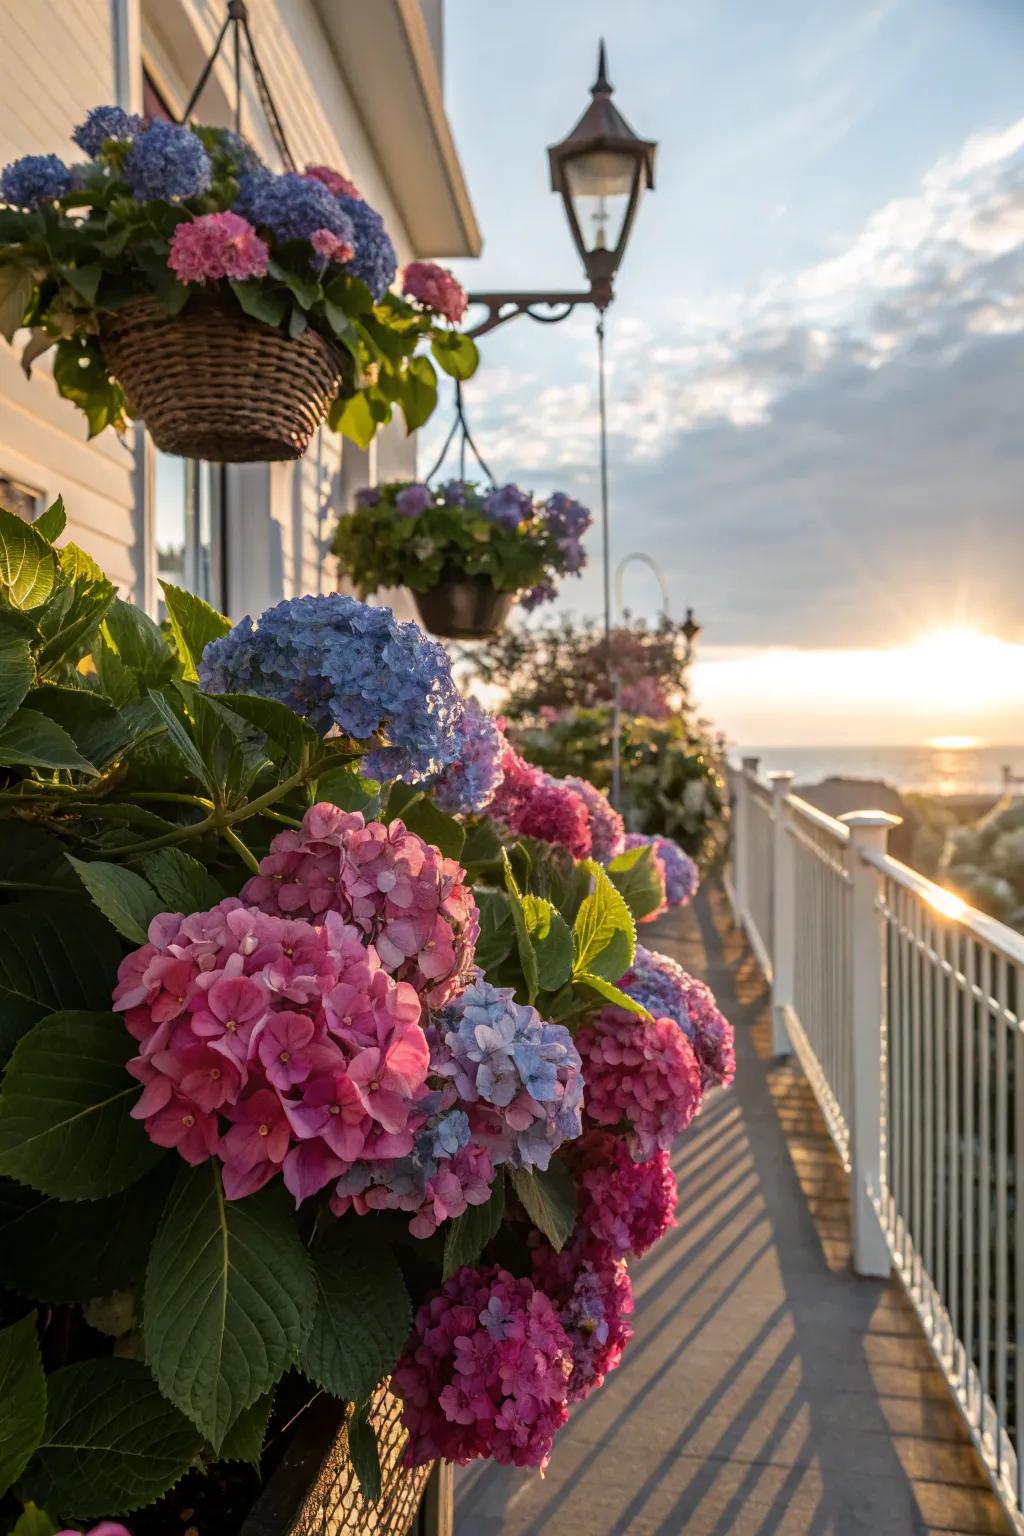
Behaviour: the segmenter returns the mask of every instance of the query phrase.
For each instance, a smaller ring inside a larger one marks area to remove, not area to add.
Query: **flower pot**
[[[518,596],[515,591],[498,591],[489,576],[442,572],[442,579],[434,588],[413,594],[422,623],[432,634],[444,638],[467,640],[491,638],[502,629]]]
[[[296,339],[244,313],[234,301],[214,297],[193,301],[175,317],[148,298],[133,300],[102,320],[101,341],[109,370],[123,388],[130,414],[143,420],[157,447],[168,453],[216,462],[257,462],[300,459],[351,369],[341,354],[310,326]]]

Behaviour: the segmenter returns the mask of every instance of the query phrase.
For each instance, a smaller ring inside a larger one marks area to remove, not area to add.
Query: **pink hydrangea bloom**
[[[456,324],[461,320],[465,312],[468,300],[466,292],[449,270],[429,261],[417,261],[408,264],[404,269],[402,291],[403,295],[415,300]]]
[[[462,867],[397,821],[386,826],[324,802],[306,811],[301,830],[281,832],[273,841],[259,873],[244,886],[241,897],[264,912],[318,920],[325,912],[337,912],[372,944],[383,968],[398,980],[410,982],[428,1007],[438,1007],[463,988],[470,978],[480,918]]]
[[[229,897],[208,912],[189,915],[163,914],[150,925],[150,942],[124,959],[113,999],[141,1051],[127,1066],[143,1087],[133,1111],[157,1145],[175,1148],[192,1165],[219,1156],[228,1198],[243,1198],[280,1174],[298,1203],[359,1162],[386,1161],[410,1155],[416,1134],[427,1121],[429,1050],[420,1021],[423,1006],[413,987],[388,975],[362,930],[330,911],[319,924],[264,913]]]
[[[636,1162],[649,1160],[658,1149],[669,1149],[677,1136],[688,1127],[700,1107],[702,1092],[700,1065],[692,1047],[672,1018],[644,1018],[609,1005],[575,1037],[583,1064],[586,1117],[595,1125],[609,1127],[629,1126],[628,1146]]]
[[[648,676],[625,685],[622,690],[620,702],[622,710],[627,713],[643,715],[658,721],[667,719],[670,713],[670,708],[667,696],[660,683],[655,678]]]
[[[329,263],[342,264],[351,261],[355,253],[354,246],[327,229],[320,229],[313,232],[310,238],[310,242],[314,250],[321,259],[324,266]]]
[[[335,196],[344,196],[362,200],[362,195],[354,184],[341,173],[327,166],[307,164],[304,174],[307,179],[319,181]]]
[[[593,857],[603,863],[607,863],[623,851],[625,844],[625,831],[622,817],[614,808],[602,791],[585,779],[571,776],[562,781],[576,792],[584,802],[589,816]]]
[[[565,848],[574,859],[588,858],[592,850],[591,820],[586,805],[580,794],[566,782],[545,776],[540,786],[535,789],[513,818],[510,829],[514,832]]]
[[[578,1203],[577,1229],[586,1234],[588,1248],[603,1249],[617,1258],[644,1255],[675,1223],[674,1213],[678,1197],[678,1185],[666,1150],[658,1150],[650,1160],[635,1163],[622,1139],[608,1131],[590,1131],[568,1150],[574,1170]]]
[[[637,945],[633,968],[619,981],[619,986],[652,1014],[673,1018],[693,1046],[700,1064],[703,1088],[726,1085],[733,1081],[736,1068],[733,1027],[718,1008],[714,995],[705,983],[689,974],[672,958]]]
[[[122,1523],[104,1520],[90,1529],[83,1536],[131,1536],[131,1532]],[[57,1533],[57,1536],[82,1536],[82,1534],[68,1528]]]
[[[568,1384],[573,1365],[570,1341],[550,1300],[528,1279],[517,1279],[498,1266],[460,1269],[418,1309],[407,1348],[392,1374],[392,1384],[404,1399],[403,1418],[409,1437],[403,1456],[408,1467],[421,1466],[441,1457],[462,1465],[479,1458],[491,1458],[504,1465],[545,1467],[550,1457],[554,1436],[568,1417]]]
[[[167,264],[182,283],[202,284],[226,278],[240,280],[262,277],[268,271],[269,249],[246,218],[229,211],[207,214],[178,223],[171,241]]]
[[[580,1402],[602,1384],[607,1374],[619,1365],[625,1347],[634,1334],[627,1318],[634,1308],[633,1292],[624,1260],[588,1250],[575,1240],[559,1253],[544,1242],[533,1252],[533,1276],[535,1284],[549,1297],[569,1338],[572,1355],[572,1369],[568,1386],[569,1402]]]
[[[504,734],[505,723],[500,719],[497,724],[504,735],[499,762],[502,778],[488,809],[488,815],[496,821],[506,826],[510,825],[535,791],[541,787],[545,777],[542,771],[522,758]]]

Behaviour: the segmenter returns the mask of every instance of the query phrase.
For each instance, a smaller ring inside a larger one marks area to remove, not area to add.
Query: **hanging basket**
[[[502,629],[519,595],[514,591],[498,591],[488,575],[469,575],[453,570],[444,569],[439,584],[426,591],[412,593],[424,627],[437,637],[460,640],[479,640],[492,638]]]
[[[102,322],[101,339],[108,367],[124,391],[130,414],[143,420],[157,447],[167,453],[222,463],[278,461],[301,458],[343,384],[352,385],[352,362],[310,327],[295,339],[244,313],[233,300],[210,298],[191,303],[178,316],[171,316],[150,298],[130,301]]]

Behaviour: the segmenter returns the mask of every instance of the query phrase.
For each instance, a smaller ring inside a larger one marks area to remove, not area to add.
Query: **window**
[[[222,533],[223,483],[222,466],[171,456],[154,449],[152,455],[153,533],[156,549],[156,576],[191,591],[220,610],[224,605],[223,577],[224,557]]]
[[[43,497],[40,491],[0,471],[0,505],[28,522],[32,522],[43,509]]]

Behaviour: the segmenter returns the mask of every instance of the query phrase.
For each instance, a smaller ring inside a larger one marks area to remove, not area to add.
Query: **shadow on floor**
[[[719,890],[711,888],[691,911],[672,915],[650,930],[650,942],[708,981],[737,1030],[738,1082],[713,1096],[673,1157],[681,1189],[677,1228],[634,1271],[636,1334],[619,1369],[572,1417],[559,1439],[546,1477],[485,1464],[462,1470],[457,1481],[456,1536],[849,1536],[940,1532],[992,1536],[1009,1530],[900,1286],[855,1278],[849,1271],[847,1183],[808,1086],[796,1065],[771,1061],[768,1001],[764,982]]]

